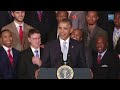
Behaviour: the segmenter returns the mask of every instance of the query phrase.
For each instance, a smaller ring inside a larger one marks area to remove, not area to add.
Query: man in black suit
[[[43,45],[44,44],[49,41],[54,40],[57,38],[57,22],[56,15],[54,11],[27,11],[26,14],[24,21],[35,28],[39,30],[40,30],[41,35],[41,39]]]
[[[13,48],[12,47],[13,38],[12,37],[12,33],[7,29],[3,29],[5,30],[1,31],[0,39],[2,42],[2,46],[0,48],[0,78],[3,79],[16,79],[16,66],[18,61],[19,55],[19,51]]]
[[[98,36],[96,40],[96,47],[98,52],[94,53],[93,56],[93,65],[92,69],[93,73],[93,78],[96,79],[118,79],[119,74],[120,70],[120,62],[118,57],[114,52],[110,52],[107,48],[108,48],[108,42],[106,38],[102,35],[100,36]]]
[[[11,16],[11,11],[0,11],[0,29],[1,31],[2,27],[8,24],[13,21],[12,14]]]
[[[84,49],[83,51],[84,47],[83,49],[83,44],[80,43],[75,40],[74,40],[70,38],[70,34],[72,31],[72,24],[70,20],[68,19],[63,19],[58,25],[59,39],[57,39],[47,43],[45,46],[44,51],[44,55],[42,61],[43,61],[42,63],[42,67],[51,68],[57,68],[61,66],[62,65],[66,64],[72,67],[73,68],[79,68],[86,67],[85,58]]]
[[[28,40],[30,43],[30,48],[27,49],[21,52],[20,59],[18,63],[17,74],[19,75],[17,75],[19,79],[37,79],[37,75],[38,75],[39,68],[41,65],[41,60],[40,60],[42,57],[42,48],[40,48],[41,40],[41,35],[39,31],[40,30],[34,29],[30,29],[28,33]]]
[[[120,11],[116,11],[118,12],[115,12],[114,17],[114,26],[108,31],[109,39],[109,50],[117,52],[116,51],[116,46],[118,49],[119,44],[118,46],[117,43],[120,37]]]

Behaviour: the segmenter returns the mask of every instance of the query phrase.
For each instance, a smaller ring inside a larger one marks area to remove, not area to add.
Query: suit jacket
[[[117,79],[120,71],[120,62],[118,56],[114,53],[107,50],[100,62],[100,64],[97,63],[97,53],[94,53],[93,56],[93,69],[92,67],[94,79]]]
[[[113,42],[113,38],[114,26],[108,31],[109,41],[109,50],[113,52],[119,53],[119,52],[120,48],[119,50],[120,46],[120,39],[118,39],[116,47],[114,49]]]
[[[13,67],[11,66],[9,58],[4,48],[2,47],[0,47],[0,78],[5,79],[15,79],[16,77],[16,67],[18,60],[19,55],[19,51],[13,48],[12,49],[13,55],[13,59],[14,63]]]
[[[26,13],[25,20],[24,21],[35,28],[38,28],[36,29],[40,30],[42,42],[44,44],[49,41],[54,40],[57,38],[57,24],[56,15],[54,11],[42,11],[42,18],[40,23],[38,16],[37,11],[27,11]]]
[[[23,33],[22,46],[21,44],[18,31],[16,27],[14,22],[11,22],[11,23],[3,27],[2,30],[7,29],[11,31],[12,32],[13,40],[13,45],[12,43],[13,48],[15,48],[20,51],[28,48],[30,44],[29,45],[28,39],[28,35],[29,29],[30,29],[34,28],[30,26],[25,23],[24,22]]]
[[[59,39],[55,39],[57,40],[54,40],[50,42],[48,42],[45,46],[44,51],[44,55],[42,61],[43,59],[43,62],[42,67],[51,68],[57,68],[64,64],[63,61],[63,56],[61,50],[60,43]],[[80,43],[72,39],[70,39],[68,54],[67,57],[68,55],[67,60],[67,65],[68,65],[74,68],[79,68],[79,67],[83,68],[81,67],[86,67],[85,58],[84,50],[82,49],[84,49],[83,44]]]
[[[13,19],[12,16],[9,15],[8,11],[0,11],[0,29],[1,31],[2,27],[12,22]]]
[[[117,43],[115,51],[119,54],[120,54],[120,37]]]
[[[39,67],[38,66],[33,64],[32,62],[32,58],[34,55],[31,49],[32,48],[29,48],[21,52],[20,56],[19,60],[20,59],[17,66],[17,78],[20,79],[35,79],[35,72]],[[42,58],[43,51],[41,47],[40,52],[40,58]]]
[[[98,26],[99,26],[105,30],[107,31],[111,30],[109,29],[114,26],[114,21],[109,21],[108,19],[108,15],[114,13],[114,11],[99,11],[98,13],[99,17],[98,22]]]
[[[107,32],[98,26],[96,24],[96,26],[94,30],[90,39],[88,39],[89,37],[88,33],[89,34],[88,28],[86,31],[85,29],[85,35],[84,33],[85,40],[84,38],[85,42],[85,46],[90,48],[94,51],[96,51],[96,38],[100,35],[102,35],[108,39],[108,35]]]
[[[85,30],[87,25],[86,22],[86,12],[84,11],[72,11],[70,14],[69,19],[72,21],[73,29],[79,29],[77,28]]]

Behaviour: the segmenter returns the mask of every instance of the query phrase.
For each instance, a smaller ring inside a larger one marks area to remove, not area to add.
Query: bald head
[[[100,53],[104,52],[107,48],[108,46],[108,42],[106,38],[103,36],[101,35],[97,37],[96,40],[96,47],[98,52]]]

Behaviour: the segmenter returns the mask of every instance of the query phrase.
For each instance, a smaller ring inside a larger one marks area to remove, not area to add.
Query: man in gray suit
[[[69,14],[69,18],[72,22],[72,28],[75,29],[80,29],[85,30],[87,23],[86,25],[86,20],[85,15],[86,17],[86,12],[84,11],[71,11]]]
[[[85,30],[86,34],[85,33],[86,37],[85,35],[86,39],[85,37],[86,41],[85,39],[86,43],[86,45],[91,48],[92,48],[92,50],[96,51],[96,47],[95,44],[96,38],[100,35],[104,35],[108,40],[108,36],[106,31],[101,28],[97,25],[97,22],[99,18],[97,11],[88,11],[86,16],[87,24],[87,29]]]
[[[92,57],[90,56],[92,56],[92,52],[97,50],[95,45],[96,43],[96,38],[100,35],[102,35],[106,37],[107,38],[108,38],[107,33],[106,31],[101,28],[97,25],[97,22],[99,18],[97,11],[88,11],[86,15],[87,26],[86,30],[83,31],[85,31],[84,34],[84,41],[85,45],[84,43],[86,50],[86,55],[87,59],[86,57],[87,62],[90,62],[87,64],[91,67],[93,63],[92,61]]]
[[[12,32],[13,38],[13,46],[12,44],[13,48],[15,48],[20,51],[28,48],[29,47],[29,43],[27,39],[27,35],[30,28],[31,30],[33,27],[26,24],[26,22],[25,24],[23,20],[25,15],[25,11],[12,11],[12,13],[11,13],[14,19],[14,21],[7,25],[1,28],[3,29],[1,30],[8,29]]]

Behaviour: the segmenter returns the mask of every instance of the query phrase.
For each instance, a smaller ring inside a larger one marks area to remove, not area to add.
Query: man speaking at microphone
[[[82,68],[86,67],[85,58],[84,49],[83,51],[84,47],[83,49],[83,44],[77,42],[77,41],[70,38],[70,35],[72,31],[72,24],[70,20],[68,19],[63,19],[58,25],[59,38],[50,42],[48,42],[45,46],[44,51],[44,55],[42,61],[42,67],[49,68],[57,68],[65,64],[68,65],[73,68]]]

